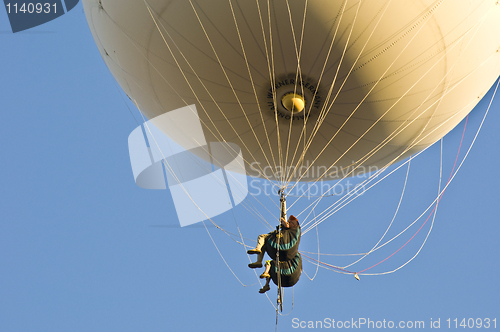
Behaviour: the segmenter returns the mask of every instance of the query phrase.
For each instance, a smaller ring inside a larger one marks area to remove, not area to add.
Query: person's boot
[[[259,291],[259,293],[263,294],[264,293],[270,290],[270,286],[267,284],[263,286]]]
[[[262,252],[260,252],[257,257],[257,261],[253,263],[250,263],[248,266],[253,269],[254,268],[261,268],[263,266],[262,262],[264,255],[264,253]]]
[[[261,268],[263,266],[262,262],[257,262],[259,261],[252,263],[248,264],[248,267],[253,269],[256,268]]]
[[[261,253],[261,249],[259,248],[253,248],[255,249],[251,249],[247,251],[247,254],[259,254]]]

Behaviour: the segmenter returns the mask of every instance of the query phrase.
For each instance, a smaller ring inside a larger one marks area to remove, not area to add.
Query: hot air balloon
[[[338,179],[389,166],[429,147],[450,132],[477,104],[500,75],[500,6],[497,0],[472,1],[462,0],[346,0],[342,1],[324,0],[83,0],[86,17],[97,47],[110,71],[127,95],[156,127],[184,148],[212,163],[224,164],[205,149],[198,149],[207,142],[224,143],[229,160],[241,153],[246,175],[275,181],[284,200],[284,191],[290,182]],[[204,142],[200,144],[199,135],[194,135],[188,120],[194,117],[199,122]],[[287,216],[282,203],[281,216]]]
[[[188,106],[197,111],[207,141],[229,142],[241,147],[248,175],[282,181],[309,181],[321,178],[339,178],[339,170],[349,168],[365,171],[370,166],[382,167],[403,159],[436,142],[458,124],[478,102],[500,74],[500,33],[500,8],[497,1],[434,0],[418,1],[356,1],[306,0],[247,1],[85,0],[83,4],[90,28],[103,59],[122,88],[149,119]],[[191,146],[189,132],[178,132],[175,123],[160,123],[159,128],[182,146]],[[314,164],[319,170],[311,172]]]

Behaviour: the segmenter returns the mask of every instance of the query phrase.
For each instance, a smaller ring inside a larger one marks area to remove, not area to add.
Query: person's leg
[[[257,240],[257,245],[255,249],[250,249],[252,250],[247,251],[247,253],[252,254],[257,254],[257,258],[256,262],[252,263],[251,262],[248,266],[251,268],[258,268],[262,267],[262,259],[263,261],[265,251],[262,251],[262,248],[269,234],[260,234]]]
[[[267,261],[266,262],[266,269],[264,273],[259,277],[264,278],[266,278],[266,282],[264,286],[258,292],[262,294],[270,290],[270,286],[269,286],[271,278],[269,274],[269,273],[271,266],[271,261],[269,260]],[[267,277],[266,275],[267,273]]]
[[[250,254],[260,254],[263,246],[267,237],[270,235],[268,234],[262,234],[258,236],[256,248],[248,250],[247,253]]]
[[[266,260],[265,269],[265,270],[260,276],[261,279],[265,279],[263,278],[269,279],[270,277],[269,271],[270,271],[271,264],[268,264]]]

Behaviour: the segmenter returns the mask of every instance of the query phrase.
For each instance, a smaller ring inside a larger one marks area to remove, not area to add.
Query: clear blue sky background
[[[239,331],[274,330],[276,312],[266,296],[258,294],[258,285],[243,287],[225,265],[204,228],[196,226],[180,229],[169,191],[143,190],[134,184],[128,153],[127,137],[137,124],[113,78],[98,53],[80,3],[74,10],[54,21],[22,33],[12,34],[5,10],[0,9],[1,172],[0,227],[0,331]],[[286,289],[284,315],[279,318],[279,331],[294,331],[294,321],[370,319],[374,321],[424,321],[427,329],[431,320],[441,319],[441,329],[447,329],[446,319],[479,318],[500,319],[499,253],[500,213],[497,167],[500,163],[500,97],[497,97],[469,157],[442,199],[429,240],[417,258],[396,273],[383,276],[362,276],[359,282],[351,276],[320,269],[312,282],[304,275],[293,291]],[[367,251],[384,231],[398,204],[405,174],[404,170],[343,209],[319,227],[319,240],[322,253],[350,253]],[[437,195],[439,168],[439,148],[437,144],[412,163],[407,192],[391,235],[407,226]],[[254,284],[258,278],[245,266],[249,262],[243,248],[212,227],[210,231],[228,264],[244,284]],[[247,237],[252,238],[267,230],[249,216],[245,209],[238,207],[214,219],[221,225],[233,229],[235,217]],[[429,228],[430,220],[409,245],[369,272],[383,272],[399,266],[414,255]],[[444,139],[444,179],[449,177],[463,129],[463,123]],[[489,95],[471,112],[460,160],[475,134],[489,100]],[[361,270],[378,262],[399,248],[417,229],[411,228],[405,238],[378,254],[371,255],[353,270]],[[301,250],[315,252],[318,239],[312,230],[302,238]],[[316,267],[305,261],[304,270],[311,277],[315,275]],[[325,257],[328,263],[342,265],[345,258]],[[276,291],[274,286],[268,294],[274,304]],[[274,205],[265,197],[259,197],[270,209]],[[301,205],[297,205],[290,213],[299,214]]]

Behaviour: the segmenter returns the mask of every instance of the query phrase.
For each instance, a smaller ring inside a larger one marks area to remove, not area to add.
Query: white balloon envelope
[[[289,0],[83,0],[89,26],[102,56],[111,72],[126,93],[149,119],[188,106],[197,110],[207,142],[227,142],[240,146],[248,175],[284,181],[307,181],[338,178],[349,167],[357,173],[386,166],[403,159],[433,144],[449,132],[470,112],[500,75],[500,6],[496,0],[478,1],[454,0],[371,0],[367,1]],[[181,146],[194,146],[189,131],[175,130],[175,124],[155,124]]]

